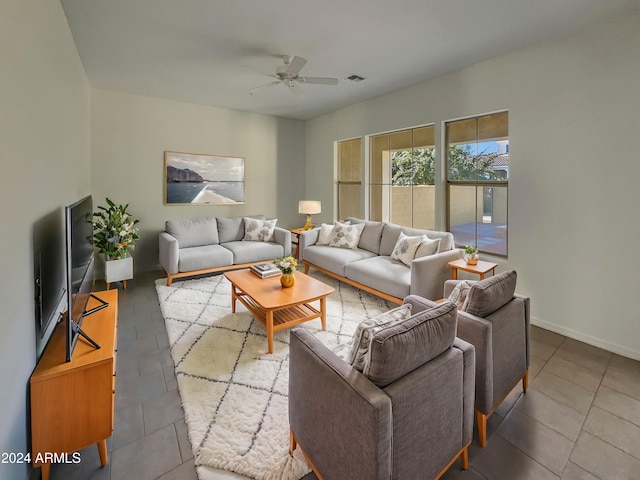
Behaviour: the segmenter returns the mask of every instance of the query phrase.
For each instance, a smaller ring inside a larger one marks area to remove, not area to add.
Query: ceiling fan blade
[[[290,75],[297,75],[298,73],[307,62],[307,60],[302,57],[294,56],[287,65],[286,73]]]
[[[255,93],[267,88],[277,85],[281,83],[281,81],[275,81],[265,84],[261,85],[250,90],[249,91],[250,96],[255,94]]]
[[[319,77],[298,77],[298,81],[309,84],[332,85],[337,85],[339,80],[335,78]]]

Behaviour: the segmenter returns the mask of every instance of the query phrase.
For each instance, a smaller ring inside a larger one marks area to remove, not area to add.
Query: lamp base
[[[314,228],[314,226],[311,222],[311,215],[309,214],[307,214],[306,223],[303,228],[303,230],[309,230]]]

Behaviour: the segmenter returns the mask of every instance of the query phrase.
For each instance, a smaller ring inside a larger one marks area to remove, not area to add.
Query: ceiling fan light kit
[[[282,57],[283,65],[277,66],[275,75],[268,75],[278,80],[253,88],[249,92],[250,95],[267,88],[280,84],[287,86],[295,95],[300,96],[301,92],[299,88],[300,83],[308,84],[327,85],[338,85],[338,79],[326,77],[302,77],[298,75],[300,71],[308,61],[302,57],[294,56],[292,57],[287,55]]]

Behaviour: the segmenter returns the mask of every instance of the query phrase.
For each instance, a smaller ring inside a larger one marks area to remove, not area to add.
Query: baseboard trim
[[[571,329],[546,321],[536,317],[531,317],[531,324],[582,342],[608,351],[629,358],[640,361],[640,351],[623,346]]]

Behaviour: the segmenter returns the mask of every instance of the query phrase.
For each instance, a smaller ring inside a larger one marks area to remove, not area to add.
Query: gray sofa
[[[167,277],[167,285],[171,285],[174,279],[184,277],[233,269],[245,268],[253,264],[271,260],[291,254],[291,234],[289,230],[275,226],[273,241],[255,241],[245,240],[245,232],[244,217],[229,218],[212,217],[199,219],[167,220],[164,232],[159,233],[159,261]],[[265,220],[263,215],[253,215],[252,219]]]
[[[416,294],[426,298],[436,299],[441,298],[444,282],[451,277],[451,269],[447,263],[463,257],[463,250],[455,247],[453,234],[446,232],[414,229],[390,223],[367,221],[351,217],[347,219],[352,224],[365,223],[364,227],[356,250],[316,244],[319,234],[318,228],[301,233],[299,240],[300,257],[305,264],[305,274],[312,267],[338,279],[400,305],[408,294]],[[401,232],[410,236],[426,234],[430,239],[440,239],[439,253],[413,260],[410,267],[396,260],[392,260],[390,256]]]
[[[452,303],[437,304],[416,296],[410,296],[405,300],[412,305],[412,316],[402,322],[375,332],[370,343],[370,367],[366,376],[335,354],[304,328],[292,329],[290,337],[289,397],[289,416],[291,432],[291,451],[300,446],[319,479],[437,479],[461,456],[463,470],[468,466],[468,447],[472,440],[475,362],[474,347],[456,337],[456,306]]]

